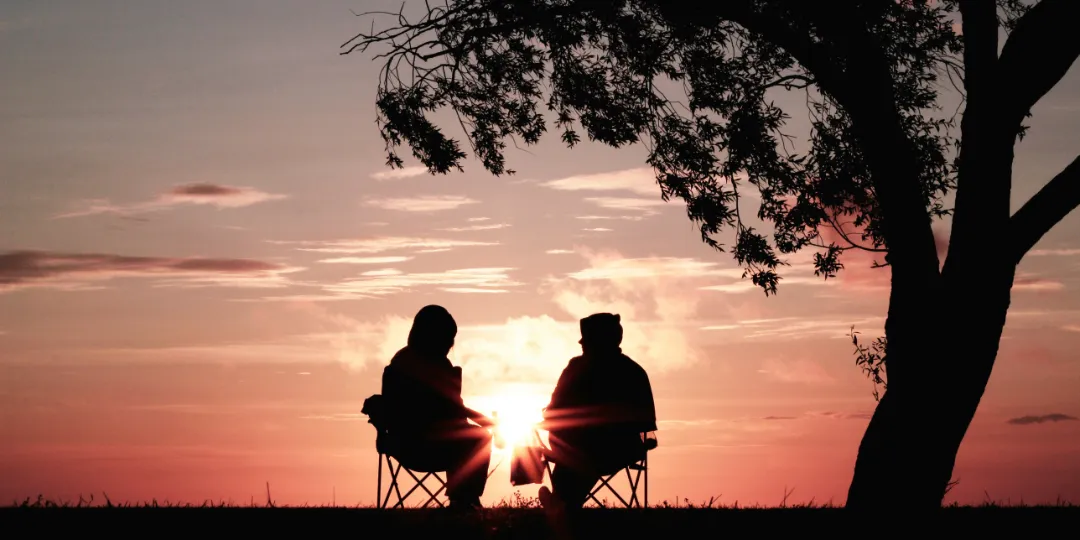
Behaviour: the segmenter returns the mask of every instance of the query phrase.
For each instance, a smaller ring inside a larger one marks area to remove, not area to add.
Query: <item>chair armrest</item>
[[[643,432],[641,435],[644,446],[647,451],[657,448],[658,444],[658,440],[655,435],[655,432],[652,431],[648,432]]]

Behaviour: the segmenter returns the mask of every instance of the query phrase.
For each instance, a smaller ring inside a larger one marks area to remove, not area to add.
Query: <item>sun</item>
[[[494,430],[496,450],[511,453],[514,447],[534,445],[537,426],[542,420],[542,409],[547,404],[548,396],[525,391],[525,389],[513,385],[509,385],[496,394],[476,397],[470,400],[478,411],[490,415],[496,423]]]

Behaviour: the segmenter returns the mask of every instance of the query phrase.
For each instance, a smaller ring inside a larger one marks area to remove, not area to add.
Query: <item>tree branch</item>
[[[658,0],[654,3],[667,20],[681,22],[685,24],[701,24],[705,17],[717,18],[733,22],[783,49],[808,71],[814,75],[815,82],[821,90],[840,101],[849,91],[846,77],[836,64],[836,58],[827,46],[812,39],[808,30],[795,28],[793,17],[783,17],[778,14],[771,14],[755,7],[754,2],[743,0],[726,0],[701,4],[697,10],[688,10],[683,3]],[[799,7],[799,3],[791,3],[788,8]]]
[[[1014,254],[1015,263],[1019,263],[1023,257],[1042,237],[1046,233],[1080,204],[1080,156],[1079,156],[1024,204],[1010,219],[1010,246]]]
[[[962,17],[964,48],[964,85],[969,102],[973,100],[978,101],[982,91],[991,91],[994,84],[994,73],[998,57],[998,23],[995,3],[979,0],[961,0],[960,7]]]
[[[1013,116],[1018,124],[1039,100],[1059,82],[1080,54],[1080,33],[1075,30],[1080,17],[1080,2],[1073,0],[1042,0],[1020,19],[1003,48],[1000,58],[1000,81],[1003,86],[1005,113]]]

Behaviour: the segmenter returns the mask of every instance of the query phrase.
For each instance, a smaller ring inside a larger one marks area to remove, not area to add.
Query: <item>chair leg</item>
[[[595,494],[599,492],[605,486],[625,507],[629,507],[629,503],[618,493],[610,483],[614,478],[617,473],[604,477],[600,477],[600,483],[601,485],[595,488],[589,497],[599,505],[604,506],[595,498]]]
[[[590,500],[597,504],[598,507],[604,508],[605,506],[596,496],[603,487],[603,477],[600,483],[590,490],[587,500]]]
[[[397,463],[391,467],[391,485],[387,492],[386,504],[389,503],[391,493],[396,493],[398,501],[393,507],[396,508],[403,505],[404,498],[402,497],[399,484],[399,477],[402,467],[400,463]],[[389,455],[387,459],[388,463],[390,460]]]
[[[614,473],[605,477],[601,477],[597,485],[592,488],[586,500],[594,501],[598,506],[605,507],[596,496],[605,487],[627,508],[642,508],[648,506],[647,493],[647,467],[643,464],[641,469],[637,469],[632,475],[630,467],[624,468],[627,478],[630,490],[630,496],[629,501],[620,494],[611,484],[618,473]],[[643,483],[645,491],[643,504],[642,497],[639,497],[638,490]]]
[[[426,487],[423,486],[423,480],[417,478],[417,477],[410,469],[404,469],[409,476],[416,482],[414,486],[407,491],[404,496],[399,495],[399,501],[395,508],[400,507],[404,507],[404,503],[413,492],[422,487],[426,490]],[[427,473],[422,479],[426,479],[432,473]]]
[[[435,473],[429,472],[419,479],[411,470],[405,469],[417,484],[406,494],[406,498],[414,491],[418,488],[421,488],[429,497],[422,506],[422,508],[426,508],[431,502],[435,501],[441,505],[441,502],[437,501],[437,497],[443,488],[440,488],[434,493],[427,487],[425,483],[427,479],[433,476],[442,483],[442,479]]]
[[[629,468],[624,469],[626,474],[630,488],[630,501],[627,507],[634,507],[634,505],[640,506],[640,502],[637,495],[638,487],[638,483],[640,482],[641,474],[640,470],[636,471],[636,474],[632,475]]]
[[[378,470],[377,477],[378,475],[377,487],[376,508],[382,509],[385,506],[382,503],[382,497],[383,499],[382,490],[383,462],[383,454],[379,453],[378,460]]]
[[[421,508],[427,508],[430,504],[434,503],[441,508],[446,506],[438,498],[446,488],[446,481],[437,473],[429,473],[431,477],[435,478],[440,484],[439,488],[433,493],[424,485],[424,489],[429,495],[428,500],[423,504]]]

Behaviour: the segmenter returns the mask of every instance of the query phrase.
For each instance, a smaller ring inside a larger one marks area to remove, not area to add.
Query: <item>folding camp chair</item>
[[[656,448],[658,443],[654,432],[643,432],[641,436],[645,451],[641,460],[630,464],[615,472],[601,477],[597,483],[590,491],[586,500],[594,502],[597,506],[604,507],[605,505],[597,496],[602,489],[606,487],[626,508],[648,508],[648,452]],[[616,476],[621,473],[625,473],[629,486],[630,495],[628,500],[619,493],[612,484]],[[550,478],[553,472],[553,462],[545,459],[545,467]],[[643,492],[643,497],[638,496],[639,489]],[[536,440],[539,441],[539,435],[535,434]]]
[[[642,440],[645,447],[645,453],[641,460],[626,466],[620,470],[606,476],[602,476],[590,492],[587,499],[602,507],[606,506],[596,496],[605,487],[627,508],[648,508],[648,452],[657,447],[657,441],[653,432],[642,433]],[[625,473],[629,487],[630,496],[628,501],[611,484],[619,473]],[[643,493],[643,498],[638,495],[639,487]]]
[[[408,497],[420,489],[428,496],[420,508],[425,508],[433,504],[443,508],[447,505],[439,498],[446,491],[447,481],[444,471],[435,471],[411,469],[404,466],[394,451],[394,438],[389,427],[390,421],[384,396],[376,394],[364,401],[362,413],[368,415],[369,421],[377,430],[376,448],[378,453],[377,507],[381,509],[386,508],[403,508]],[[388,365],[383,369],[383,391],[394,393],[401,387],[402,381],[399,374]],[[402,495],[400,484],[403,470],[416,484]],[[460,394],[461,376],[461,367],[456,367],[454,381]],[[383,488],[384,461],[389,477],[385,492]],[[431,478],[438,484],[433,491],[426,484]],[[396,494],[396,501],[390,506],[391,496]]]
[[[422,489],[428,497],[420,507],[425,508],[433,504],[443,508],[445,504],[440,498],[446,488],[446,478],[439,472],[432,472],[414,471],[405,467],[388,453],[380,452],[377,491],[377,508],[384,509],[390,505],[391,495],[396,494],[396,501],[391,508],[403,508],[407,499],[418,489]],[[403,495],[400,489],[401,471],[405,471],[416,484]],[[383,488],[383,468],[384,461],[389,473],[387,488],[384,495]],[[433,491],[424,483],[433,477],[439,486]],[[424,476],[418,476],[419,472]]]

